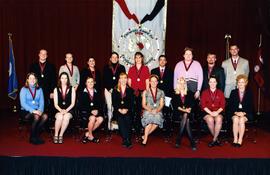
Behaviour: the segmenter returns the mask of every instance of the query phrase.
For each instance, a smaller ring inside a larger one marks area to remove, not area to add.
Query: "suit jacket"
[[[84,68],[80,73],[80,84],[78,88],[80,92],[81,91],[85,89],[84,88],[87,86],[85,84],[88,77],[92,77],[93,79],[93,74],[92,76],[91,72],[89,68]],[[94,87],[97,91],[99,94],[101,91],[101,75],[99,70],[95,69],[95,82]]]
[[[38,81],[39,86],[41,87],[44,93],[44,97],[46,100],[49,99],[49,94],[52,93],[56,85],[56,76],[57,78],[56,70],[53,64],[50,64],[47,60],[42,74],[41,69],[39,65],[39,62],[33,63],[30,68],[30,72],[32,72],[36,74]],[[42,76],[43,73],[43,78]]]
[[[244,96],[242,100],[242,109],[239,109],[239,105],[240,101],[238,91],[238,89],[233,89],[230,95],[228,107],[228,113],[231,118],[235,112],[244,112],[246,113],[249,120],[253,119],[252,118],[252,115],[254,111],[253,101],[253,97],[252,92],[250,89],[246,89]]]
[[[154,74],[158,76],[159,77],[159,81],[158,88],[164,91],[165,95],[165,96],[172,97],[173,91],[173,78],[174,74],[172,70],[167,67],[165,67],[164,73],[162,79],[161,79],[159,67],[158,67],[156,68],[155,68],[151,70],[151,74]],[[160,82],[163,81],[163,83]]]
[[[229,98],[231,91],[236,88],[236,77],[241,74],[245,74],[247,77],[249,74],[249,64],[248,60],[247,60],[243,58],[239,57],[238,63],[236,71],[236,73],[232,64],[231,58],[223,61],[222,64],[222,66],[224,70],[226,80],[225,83],[225,90],[224,92],[225,98]]]
[[[223,91],[224,93],[225,83],[225,77],[224,70],[223,68],[218,66],[214,66],[210,75],[211,76],[215,76],[217,80],[217,88]],[[208,75],[208,65],[204,67],[203,68],[203,80],[202,91],[204,91],[204,90],[209,88],[209,83],[208,85],[209,80]]]

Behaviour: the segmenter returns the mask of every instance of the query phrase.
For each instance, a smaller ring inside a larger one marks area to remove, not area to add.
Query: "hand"
[[[210,114],[215,117],[219,115],[220,114],[216,111],[214,111]]]
[[[96,116],[98,114],[98,110],[92,110],[91,113]]]
[[[152,108],[151,113],[156,114],[157,113],[157,109],[153,109]]]
[[[123,115],[127,114],[128,110],[129,109],[122,109],[122,113]]]
[[[112,93],[113,89],[112,88],[108,91],[111,93]]]
[[[186,108],[186,112],[189,113],[191,112],[191,108]]]
[[[62,109],[60,113],[63,115],[64,115],[68,112],[64,109]]]
[[[41,116],[42,112],[38,110],[35,110],[31,113]]]
[[[74,89],[76,92],[78,88],[78,84],[77,83],[74,87]]]
[[[50,99],[52,99],[54,98],[54,93],[50,93],[50,97],[49,95]]]
[[[197,99],[200,97],[200,91],[196,91],[194,95],[194,98]]]

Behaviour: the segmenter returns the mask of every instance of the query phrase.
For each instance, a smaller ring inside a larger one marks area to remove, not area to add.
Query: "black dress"
[[[62,94],[62,90],[59,88],[57,88],[58,100],[58,106],[62,109],[66,109],[71,105],[72,101],[72,88],[71,85],[68,89],[67,93],[65,97],[65,99],[63,99]],[[73,115],[74,113],[73,108],[68,112],[71,113]]]

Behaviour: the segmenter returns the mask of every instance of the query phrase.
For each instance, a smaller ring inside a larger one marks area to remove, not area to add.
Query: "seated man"
[[[222,121],[223,117],[221,113],[225,108],[225,98],[223,93],[221,90],[217,89],[217,81],[215,77],[211,76],[209,79],[209,88],[203,91],[201,98],[201,107],[203,111],[203,118],[206,122],[210,131],[213,136],[213,140],[208,144],[209,147],[218,146],[220,146],[220,142],[218,140],[218,136],[222,127]]]

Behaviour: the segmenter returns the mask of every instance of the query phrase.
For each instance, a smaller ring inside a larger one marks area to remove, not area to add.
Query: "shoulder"
[[[154,67],[151,71],[151,73],[155,73],[159,71],[158,69],[159,69],[157,66],[155,69]]]
[[[200,66],[201,68],[201,65],[199,61],[195,60],[193,60],[193,64],[197,66]]]

